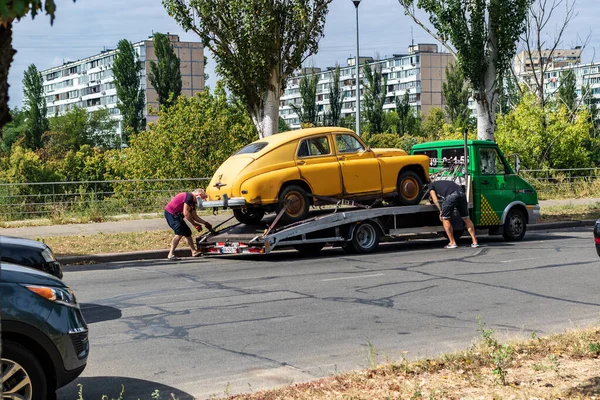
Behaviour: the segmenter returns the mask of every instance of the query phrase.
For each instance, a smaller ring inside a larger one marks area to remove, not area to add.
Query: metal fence
[[[123,214],[160,213],[173,195],[183,191],[190,191],[198,187],[206,187],[210,178],[184,178],[175,179],[119,180],[66,182],[22,183],[0,184],[0,221],[28,220],[38,218],[56,218],[84,216],[90,220]],[[537,189],[540,199],[567,197],[600,197],[600,170],[596,168],[578,168],[580,169],[524,170],[520,173]]]
[[[191,191],[198,187],[205,187],[210,178],[185,178],[181,179],[114,180],[98,181],[24,183],[0,184],[0,221],[9,221],[42,218],[60,218],[68,216],[85,216],[90,219],[99,218],[109,215],[151,213],[162,211],[166,203],[176,194],[183,191]]]

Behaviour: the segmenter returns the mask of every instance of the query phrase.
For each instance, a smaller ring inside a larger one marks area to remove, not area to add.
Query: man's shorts
[[[164,214],[169,226],[172,228],[175,234],[180,236],[187,237],[191,237],[192,235],[191,229],[189,227],[185,222],[181,215],[174,215],[165,210]]]
[[[461,191],[455,191],[446,197],[443,202],[442,207],[442,219],[451,219],[454,209],[456,208],[463,219],[469,218],[468,207],[468,203],[465,194]]]

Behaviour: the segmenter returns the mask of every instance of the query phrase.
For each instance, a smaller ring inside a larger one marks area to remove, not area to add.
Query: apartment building
[[[575,65],[581,63],[582,46],[577,46],[572,49],[556,49],[552,50],[546,49],[540,52],[536,50],[529,52],[524,50],[515,55],[513,62],[513,67],[516,75],[526,74],[535,69],[539,69],[541,63],[548,66],[549,69],[558,69]]]
[[[42,71],[44,93],[47,101],[47,116],[59,115],[74,107],[81,107],[91,112],[106,107],[114,118],[119,120],[118,133],[121,132],[121,117],[117,104],[117,94],[112,71],[112,67],[117,50],[103,50],[99,53],[80,60],[66,62],[62,65]],[[182,94],[190,97],[202,91],[205,85],[204,76],[204,56],[202,43],[196,42],[181,42],[178,35],[167,34],[175,51],[180,60],[180,67],[182,78]],[[158,109],[158,97],[149,80],[150,62],[157,61],[154,50],[154,41],[150,38],[133,44],[135,51],[143,67],[140,76],[140,86],[145,92],[146,107],[145,114],[148,122],[157,119],[155,114],[148,111]]]
[[[410,106],[425,117],[433,107],[443,108],[442,83],[445,78],[445,69],[449,61],[453,59],[452,54],[440,52],[436,44],[418,44],[409,46],[407,54],[395,54],[391,57],[380,60],[374,60],[370,57],[361,57],[360,90],[361,102],[363,101],[365,81],[362,66],[366,62],[381,69],[383,75],[387,77],[387,89],[384,110],[390,111],[395,109],[395,98],[403,95],[408,91]],[[280,100],[279,114],[294,129],[300,128],[300,121],[290,104],[298,105],[302,104],[299,87],[300,79],[304,76],[318,75],[317,96],[317,104],[320,116],[324,116],[329,110],[329,91],[335,67],[329,67],[325,70],[314,68],[304,69],[288,80],[287,87]],[[344,98],[342,112],[343,117],[356,113],[356,97],[355,58],[348,58],[346,66],[340,68],[340,87],[343,91]]]

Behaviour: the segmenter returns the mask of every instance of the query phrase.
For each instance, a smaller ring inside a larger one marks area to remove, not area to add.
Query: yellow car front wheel
[[[279,195],[278,212],[285,208],[285,211],[281,218],[282,223],[290,223],[302,220],[308,216],[310,204],[306,191],[301,187],[297,185],[289,185],[284,188]]]
[[[415,171],[402,171],[398,177],[397,186],[397,203],[400,205],[415,205],[420,203],[423,195],[423,183],[419,175]]]

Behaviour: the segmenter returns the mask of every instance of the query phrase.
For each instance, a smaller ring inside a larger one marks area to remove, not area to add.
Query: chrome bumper
[[[528,224],[534,224],[538,223],[540,215],[540,206],[541,205],[537,204],[533,206],[527,206],[528,216]]]
[[[208,201],[204,201],[198,196],[198,208],[219,208],[238,207],[242,207],[246,205],[246,202],[244,198],[228,198],[226,195],[222,200]]]

